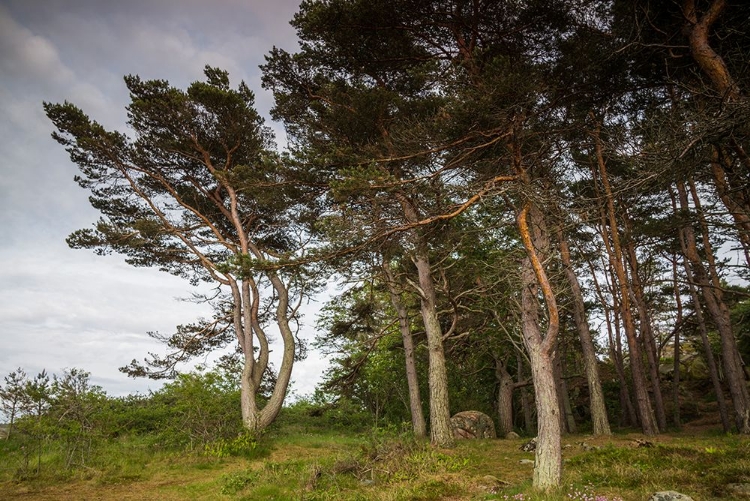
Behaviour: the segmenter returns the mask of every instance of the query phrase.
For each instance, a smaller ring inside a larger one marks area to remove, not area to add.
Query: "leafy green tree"
[[[106,400],[106,395],[101,387],[90,383],[90,373],[80,369],[72,368],[63,372],[62,376],[53,375],[50,394],[50,409],[44,414],[49,424],[49,431],[62,445],[65,465],[68,469],[74,466],[85,466],[92,456],[92,451],[101,435],[100,416]]]
[[[16,419],[27,409],[29,401],[26,391],[28,380],[26,373],[22,368],[18,368],[4,377],[5,384],[0,387],[0,403],[2,406],[2,411],[8,419],[8,429],[6,438],[10,438],[13,428]]]
[[[45,111],[58,130],[52,136],[65,147],[82,172],[75,180],[91,193],[90,202],[103,215],[94,228],[75,231],[67,240],[72,247],[94,249],[99,255],[114,251],[126,255],[129,265],[153,266],[196,283],[203,281],[214,285],[222,292],[212,300],[215,310],[214,318],[179,326],[174,336],[155,335],[171,349],[165,357],[153,356],[144,364],[134,361],[123,370],[134,376],[173,377],[177,363],[235,343],[242,354],[241,403],[243,424],[253,432],[267,427],[277,416],[286,394],[296,353],[295,326],[299,301],[313,286],[309,276],[304,281],[298,268],[285,268],[301,251],[306,238],[297,228],[304,217],[300,191],[283,179],[284,165],[272,150],[271,133],[253,107],[254,95],[243,82],[233,90],[226,72],[206,66],[206,81],[192,83],[186,91],[172,87],[164,80],[143,81],[135,75],[124,78],[132,99],[127,111],[132,137],[117,131],[107,131],[72,104],[45,104]],[[283,344],[282,360],[273,393],[262,407],[258,397],[268,365],[269,339],[266,330],[269,324],[275,324]]]

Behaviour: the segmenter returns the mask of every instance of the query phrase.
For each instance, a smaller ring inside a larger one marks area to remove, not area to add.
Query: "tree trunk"
[[[683,0],[683,14],[686,21],[686,28],[691,54],[703,73],[709,77],[716,91],[720,93],[723,98],[731,100],[739,98],[740,94],[739,88],[730,73],[723,59],[714,51],[709,42],[709,32],[711,27],[721,15],[725,7],[725,0],[713,0],[707,11],[699,18],[696,9],[695,0]]]
[[[666,431],[666,413],[661,390],[659,368],[659,360],[651,326],[651,321],[645,299],[642,283],[640,279],[637,258],[634,243],[630,239],[626,245],[627,255],[627,260],[630,266],[630,275],[629,288],[633,293],[634,300],[639,317],[639,328],[648,363],[654,401],[654,408],[660,432]],[[627,215],[626,218],[626,227],[630,226]]]
[[[696,288],[689,262],[685,257],[683,263],[690,292],[694,305],[699,331],[716,397],[724,432],[731,432],[731,425],[718,370],[709,339],[702,306]],[[704,244],[710,249],[710,243],[708,239],[708,226],[703,214],[698,194],[692,179],[688,182],[704,237]],[[717,278],[713,285],[718,288],[718,276],[711,252],[706,252],[712,277]],[[687,256],[686,241],[684,235],[680,229],[679,238],[683,256]],[[677,205],[674,195],[670,189],[674,212],[678,214]]]
[[[517,373],[517,385],[520,386],[520,392],[521,408],[523,413],[524,423],[524,429],[527,434],[532,435],[536,435],[536,431],[534,421],[533,411],[528,391],[527,392],[526,383],[521,384],[523,381],[524,366],[522,357],[518,356]]]
[[[673,420],[676,427],[681,429],[680,400],[679,394],[680,392],[680,383],[681,369],[680,364],[681,360],[680,343],[680,332],[684,320],[682,302],[679,284],[677,266],[677,254],[673,253],[672,265],[673,277],[673,291],[675,298],[677,313],[675,324],[673,347],[673,380],[672,385],[673,407]]]
[[[627,279],[624,267],[624,262],[614,204],[614,199],[608,178],[601,139],[599,133],[599,125],[592,134],[595,141],[596,159],[600,177],[604,190],[610,234],[613,252],[608,252],[610,261],[616,274],[620,295],[621,314],[630,352],[630,365],[639,418],[644,435],[654,435],[658,432],[648,394],[640,347],[636,334],[630,303]]]
[[[401,294],[389,263],[384,258],[383,268],[390,295],[391,302],[397,314],[404,347],[405,365],[409,398],[409,405],[414,435],[421,438],[427,436],[426,424],[422,409],[414,351],[414,345],[406,307],[401,299]]]
[[[556,382],[556,391],[560,408],[560,412],[561,430],[563,434],[572,433],[576,433],[577,429],[573,415],[568,393],[567,385],[565,380],[560,347],[558,342],[553,360],[554,377]]]
[[[706,306],[713,319],[720,336],[724,369],[732,398],[735,414],[735,421],[738,431],[743,434],[750,434],[750,398],[735,337],[732,328],[728,309],[721,296],[721,290],[713,286],[698,254],[695,237],[692,226],[687,222],[683,227],[682,233],[684,237],[686,257],[690,261],[694,279],[702,291]],[[683,183],[678,182],[677,187],[680,206],[683,212],[689,214],[689,207],[686,191]]]
[[[557,233],[559,243],[561,258],[567,281],[571,289],[571,294],[573,301],[574,319],[581,344],[586,378],[589,390],[591,414],[594,435],[611,435],[598,368],[598,362],[592,336],[590,332],[585,310],[583,296],[577,276],[572,266],[569,247],[562,231],[559,227]]]
[[[506,361],[499,358],[495,358],[495,369],[496,379],[498,383],[497,405],[498,417],[498,436],[503,438],[509,433],[513,431],[513,403],[512,399],[514,386],[514,382],[506,367]]]
[[[426,332],[428,351],[428,376],[430,419],[430,436],[432,444],[441,447],[451,447],[455,444],[450,421],[450,411],[447,373],[443,343],[443,335],[437,312],[437,302],[427,243],[421,233],[416,229],[411,232],[415,249],[412,259],[418,272],[418,292],[420,296],[421,312]],[[419,219],[417,211],[411,200],[402,193],[395,194],[401,206],[406,220],[410,223],[416,223]]]
[[[527,256],[523,261],[521,270],[522,288],[522,328],[524,343],[530,358],[532,378],[535,390],[538,425],[536,456],[533,478],[533,484],[535,488],[546,491],[558,487],[560,483],[562,470],[561,437],[559,407],[554,376],[554,350],[559,329],[559,319],[556,301],[538,253],[545,255],[549,248],[548,239],[541,212],[528,201],[518,216],[518,225]],[[540,327],[539,300],[536,293],[541,287],[547,311],[547,332],[543,338]]]
[[[618,379],[619,387],[620,409],[620,418],[619,422],[620,426],[638,426],[637,416],[632,403],[625,373],[622,349],[621,346],[621,336],[617,312],[619,308],[616,297],[613,292],[612,299],[614,303],[610,306],[606,300],[602,289],[597,278],[593,264],[589,261],[588,263],[590,268],[595,290],[603,310],[606,329],[607,328],[609,353]],[[603,239],[607,236],[603,234]]]
[[[428,379],[430,399],[430,436],[432,444],[441,447],[451,447],[455,444],[450,422],[450,414],[447,372],[446,368],[441,326],[440,326],[436,308],[436,297],[430,264],[426,251],[426,245],[425,248],[417,252],[413,260],[418,271],[421,300],[421,310],[427,337],[429,360]]]

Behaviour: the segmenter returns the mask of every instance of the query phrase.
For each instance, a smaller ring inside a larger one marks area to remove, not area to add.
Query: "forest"
[[[31,378],[20,368],[6,377],[1,398],[11,427],[2,453],[14,455],[19,478],[39,476],[46,462],[67,471],[84,466],[103,445],[127,436],[146,436],[162,447],[218,457],[252,455],[294,418],[334,430],[369,431],[378,455],[384,446],[373,430],[396,430],[400,448],[450,470],[468,445],[459,444],[450,417],[464,410],[488,414],[499,438],[536,437],[528,495],[551,495],[564,487],[564,449],[577,433],[605,441],[632,432],[646,445],[701,420],[722,437],[692,452],[711,455],[732,448],[737,469],[716,480],[710,495],[725,495],[722,485],[749,484],[750,354],[750,3],[738,0],[520,0],[304,0],[292,21],[300,42],[295,52],[270,47],[263,67],[263,87],[275,96],[272,117],[287,131],[283,148],[255,108],[255,93],[243,82],[233,86],[225,70],[206,65],[205,78],[182,90],[165,81],[126,75],[128,131],[107,130],[73,103],[43,103],[58,141],[81,171],[75,180],[87,192],[101,219],[68,237],[70,248],[122,254],[132,266],[159,268],[207,291],[194,299],[212,305],[214,316],[177,326],[172,334],[151,333],[166,349],[120,368],[131,376],[170,380],[163,389],[146,396],[110,398],[80,369]],[[302,328],[317,330],[314,346],[331,364],[315,394],[288,399],[294,364],[309,353],[299,334]],[[335,289],[318,319],[300,315],[311,298]],[[217,366],[185,373],[184,363],[222,352]],[[334,475],[321,468],[302,498],[317,499],[316,479]],[[523,492],[497,492],[495,499],[528,499]]]

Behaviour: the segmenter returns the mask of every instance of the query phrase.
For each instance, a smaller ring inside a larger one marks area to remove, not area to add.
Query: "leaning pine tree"
[[[122,370],[134,376],[173,377],[177,363],[236,342],[244,362],[241,379],[242,418],[247,429],[255,432],[268,426],[277,417],[286,393],[296,352],[295,337],[290,324],[295,321],[296,307],[289,302],[304,293],[298,271],[285,266],[302,250],[294,226],[301,218],[299,202],[289,202],[299,197],[282,178],[283,167],[273,152],[271,134],[255,110],[253,93],[242,82],[236,90],[230,88],[227,72],[206,67],[206,82],[195,82],[184,92],[161,80],[143,81],[135,75],[124,78],[132,98],[127,110],[132,136],[105,129],[72,104],[44,104],[46,113],[58,130],[52,136],[64,146],[81,170],[76,182],[91,192],[91,204],[103,215],[93,228],[75,231],[67,241],[72,248],[93,248],[99,255],[114,251],[126,255],[128,263],[135,266],[153,266],[196,283],[203,281],[216,285],[222,293],[213,298],[214,318],[180,326],[172,336],[154,335],[166,343],[170,351],[163,357],[152,355],[143,364],[134,361]],[[273,389],[264,406],[258,398],[262,380],[269,369],[269,339],[265,330],[269,324],[275,324],[283,343],[283,355]]]

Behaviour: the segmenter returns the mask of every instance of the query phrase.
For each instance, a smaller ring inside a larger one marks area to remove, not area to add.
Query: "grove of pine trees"
[[[168,352],[122,368],[134,376],[173,377],[179,362],[225,347],[237,347],[243,426],[260,431],[276,419],[286,395],[294,361],[305,352],[296,337],[301,305],[331,277],[345,285],[340,297],[332,298],[318,322],[318,349],[332,357],[322,390],[332,403],[350,401],[372,412],[374,423],[411,421],[414,433],[443,448],[453,445],[450,415],[471,408],[493,414],[501,434],[522,429],[538,437],[533,484],[541,490],[558,486],[562,473],[560,434],[584,428],[606,436],[614,426],[632,426],[651,436],[682,425],[686,379],[699,380],[714,394],[724,429],[750,435],[748,288],[750,270],[750,3],[738,0],[620,1],[516,0],[304,0],[292,22],[301,43],[294,53],[274,47],[265,58],[263,85],[276,98],[271,117],[286,126],[288,145],[280,152],[254,106],[254,95],[244,83],[232,88],[227,72],[207,66],[205,79],[182,91],[163,81],[127,76],[129,132],[107,131],[73,104],[44,104],[59,141],[82,171],[77,178],[102,219],[68,238],[71,247],[124,254],[133,266],[153,266],[192,281],[210,283],[222,292],[205,300],[214,306],[215,318],[179,327],[164,339]],[[279,334],[284,354],[277,374],[269,370],[269,339]]]

